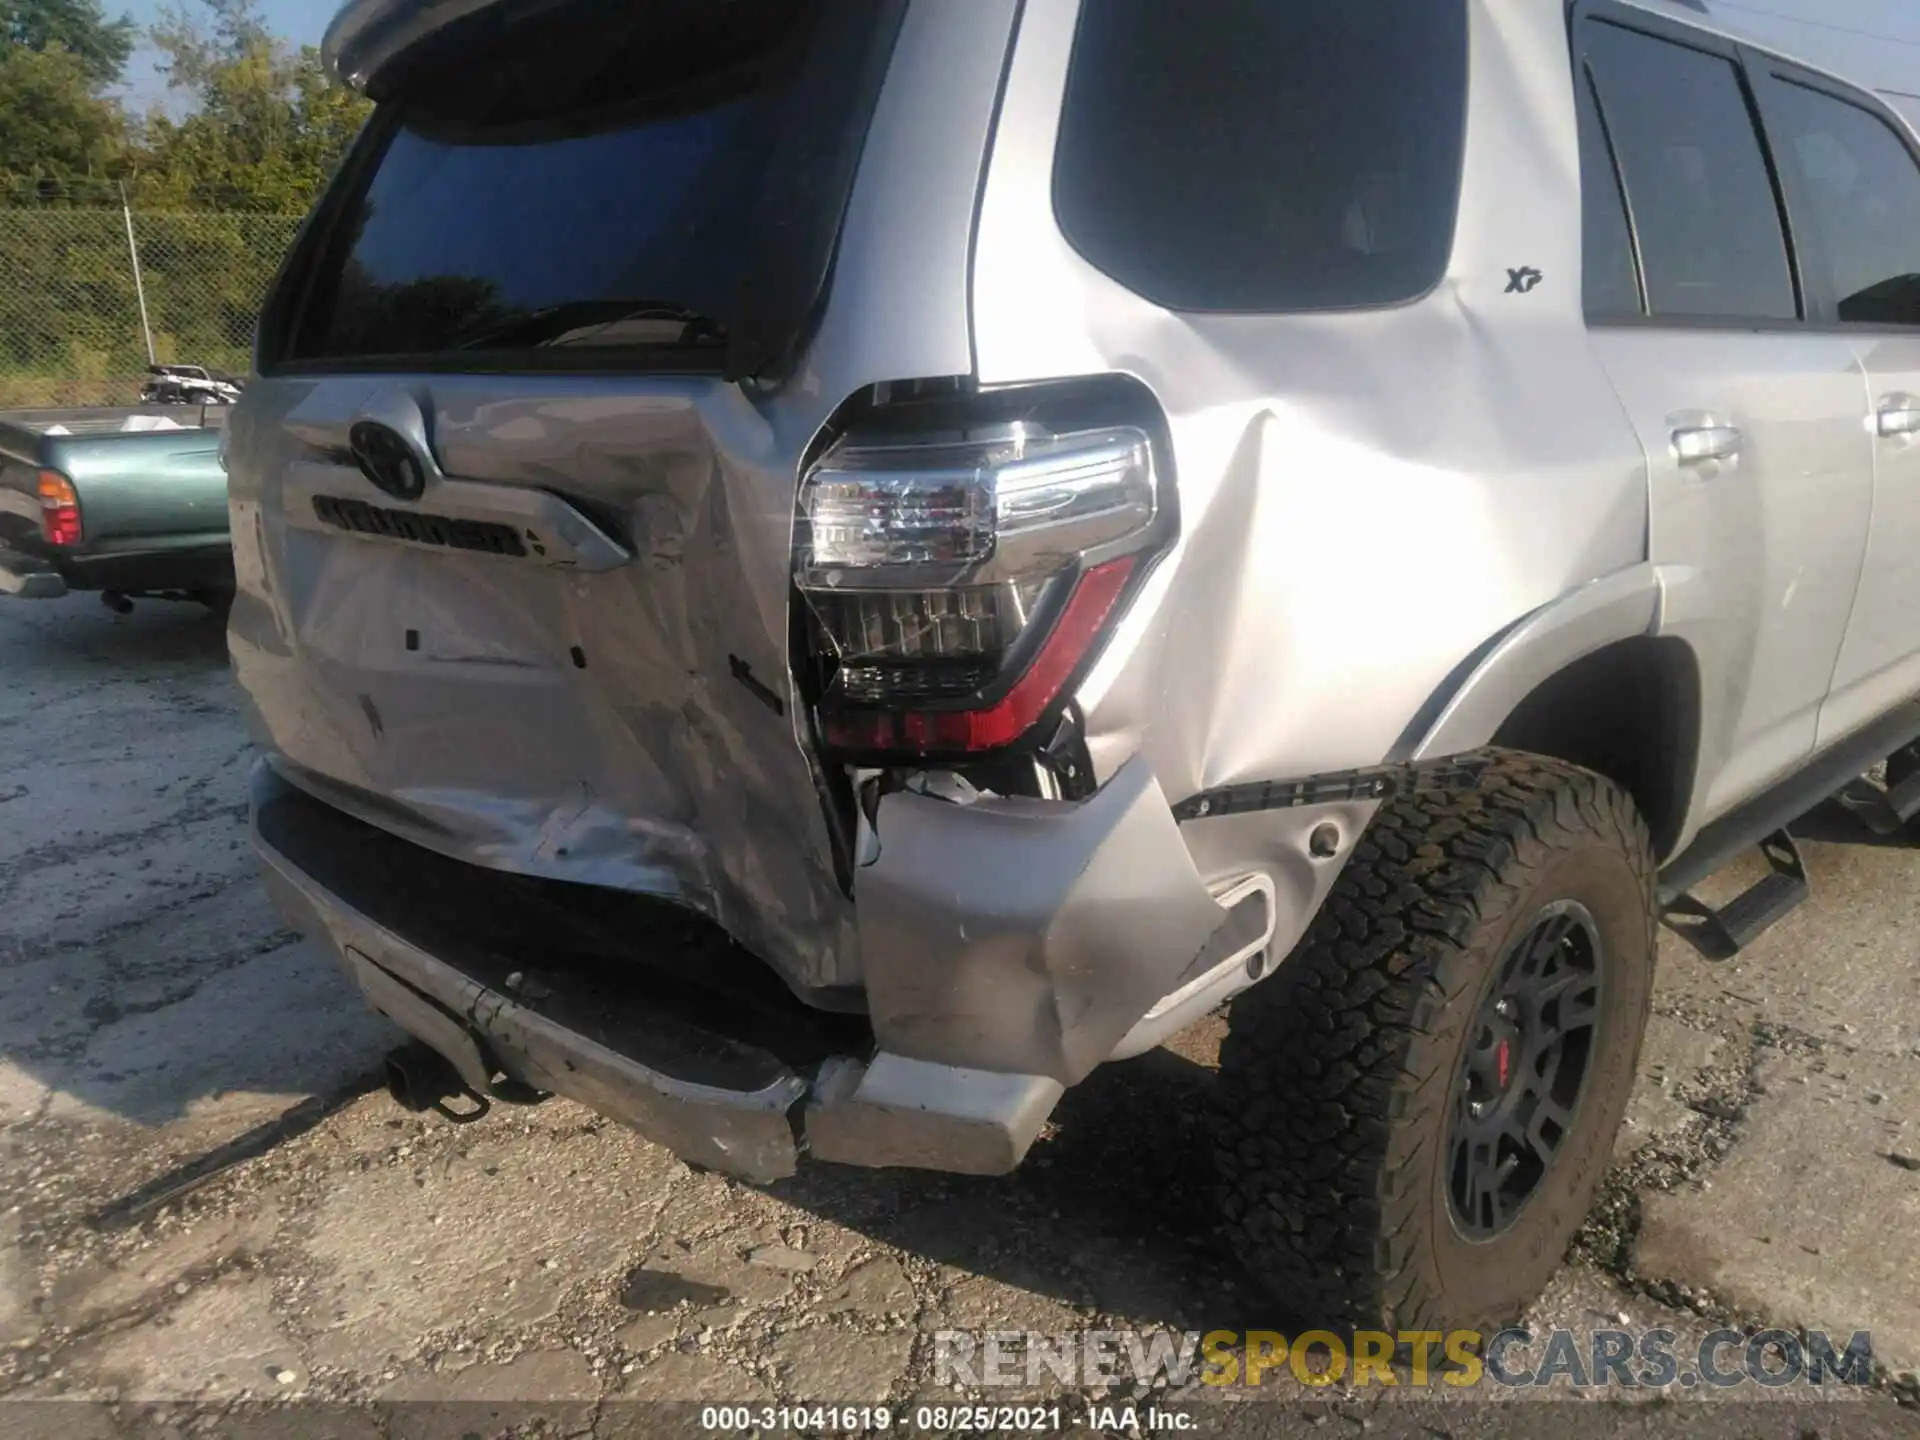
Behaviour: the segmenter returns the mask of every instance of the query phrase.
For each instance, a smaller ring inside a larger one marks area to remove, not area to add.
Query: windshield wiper
[[[474,332],[456,341],[452,348],[462,350],[485,348],[524,348],[551,345],[634,345],[649,348],[701,347],[728,343],[726,325],[711,316],[679,305],[645,300],[599,300],[566,303],[525,312]],[[617,333],[619,328],[644,320],[680,326],[677,336],[646,340]]]

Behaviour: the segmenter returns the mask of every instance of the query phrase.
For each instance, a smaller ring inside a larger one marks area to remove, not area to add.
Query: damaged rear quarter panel
[[[973,281],[979,377],[989,386],[1116,370],[1138,377],[1168,411],[1184,532],[1079,693],[1100,778],[1142,753],[1173,801],[1214,787],[1376,765],[1464,657],[1516,620],[1584,583],[1638,563],[1646,554],[1647,496],[1644,455],[1587,341],[1582,307],[1578,152],[1561,7],[1469,0],[1471,77],[1466,156],[1453,256],[1441,284],[1424,299],[1395,308],[1314,315],[1185,315],[1158,308],[1095,269],[1063,237],[1052,211],[1053,148],[1079,0],[1033,0],[1026,6],[985,193]],[[1509,271],[1527,265],[1545,278],[1527,293],[1509,293]]]

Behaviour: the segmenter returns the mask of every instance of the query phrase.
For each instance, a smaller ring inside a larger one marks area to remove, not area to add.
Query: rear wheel
[[[1222,1053],[1215,1122],[1222,1206],[1231,1235],[1253,1275],[1303,1319],[1403,1331],[1495,1327],[1516,1319],[1546,1285],[1592,1201],[1628,1101],[1648,1011],[1655,941],[1654,864],[1646,831],[1627,795],[1601,776],[1534,756],[1490,753],[1475,779],[1425,780],[1385,802],[1308,934],[1271,980],[1236,1001]]]

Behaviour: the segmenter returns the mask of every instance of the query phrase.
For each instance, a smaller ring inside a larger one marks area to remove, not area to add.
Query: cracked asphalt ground
[[[364,1008],[327,955],[285,931],[259,888],[244,837],[243,782],[251,760],[216,624],[197,609],[149,603],[125,619],[77,600],[0,606],[0,1433],[123,1434],[160,1416],[180,1434],[267,1417],[278,1434],[307,1416],[323,1434],[490,1434],[554,1415],[548,1433],[661,1434],[659,1399],[866,1402],[959,1398],[934,1383],[931,1333],[939,1329],[1288,1328],[1289,1319],[1243,1290],[1211,1227],[1200,1113],[1219,1022],[1071,1092],[1025,1170],[1002,1182],[818,1168],[765,1192],[692,1171],[648,1143],[567,1103],[496,1111],[470,1127],[403,1114],[378,1087],[379,1058],[396,1037]],[[1254,1433],[1488,1434],[1609,1427],[1666,1435],[1911,1433],[1900,1377],[1920,1356],[1920,849],[1871,841],[1844,816],[1820,811],[1804,823],[1816,899],[1738,960],[1712,963],[1669,933],[1641,1084],[1606,1195],[1532,1325],[1670,1327],[1686,1347],[1720,1323],[1873,1331],[1883,1383],[1817,1409],[1797,1390],[1676,1395],[1617,1416],[1550,1392],[1469,1392],[1307,1391],[1287,1377],[1253,1395],[1196,1388],[1171,1402]]]

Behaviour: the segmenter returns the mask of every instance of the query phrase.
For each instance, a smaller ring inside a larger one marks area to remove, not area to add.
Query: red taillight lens
[[[828,743],[838,749],[863,752],[897,751],[917,754],[990,751],[1010,745],[1025,735],[1053,704],[1098,637],[1135,569],[1135,557],[1128,556],[1093,568],[1080,577],[1065,608],[1034,659],[1003,698],[982,710],[844,710],[828,714],[823,725]]]
[[[53,546],[70,547],[80,544],[84,536],[78,497],[70,481],[56,471],[41,471],[37,480],[37,491],[41,509],[41,528],[44,539]]]
[[[843,442],[802,482],[795,576],[832,674],[820,704],[821,730],[830,748],[869,757],[979,754],[1013,745],[1046,716],[1087,661],[1149,551],[1163,540],[1152,446],[1143,431],[1125,428],[1057,435],[1014,425],[991,437],[917,444]]]

